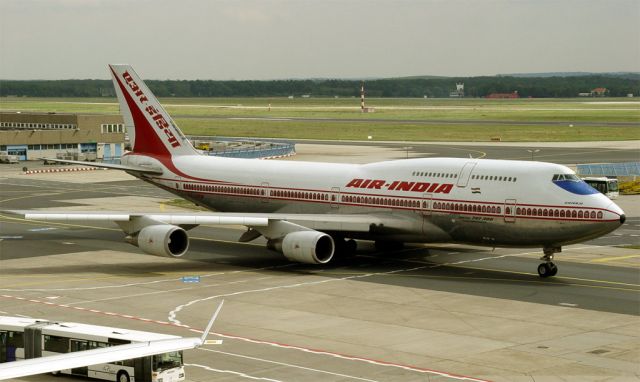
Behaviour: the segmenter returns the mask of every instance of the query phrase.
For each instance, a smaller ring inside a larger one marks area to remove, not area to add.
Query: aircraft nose
[[[612,202],[610,203],[609,203],[606,209],[611,212],[619,216],[619,220],[621,225],[626,221],[626,216],[623,210],[616,204]]]

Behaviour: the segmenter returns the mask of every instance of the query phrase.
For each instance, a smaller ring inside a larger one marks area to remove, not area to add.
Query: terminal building
[[[119,159],[123,153],[125,141],[125,127],[122,117],[118,115],[92,115],[55,113],[1,112],[0,117],[0,151],[17,156],[19,160],[35,160],[45,157],[66,159],[107,161]]]

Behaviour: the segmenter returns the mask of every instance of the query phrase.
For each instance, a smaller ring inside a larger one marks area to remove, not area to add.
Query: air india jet
[[[565,166],[544,162],[451,158],[427,158],[387,161],[361,165],[226,158],[204,155],[195,149],[130,65],[109,65],[123,117],[132,143],[132,151],[123,156],[120,165],[98,163],[93,166],[122,170],[142,180],[209,209],[210,213],[169,214],[114,212],[82,213],[19,211],[25,218],[50,221],[87,221],[107,220],[116,222],[126,234],[126,240],[148,254],[176,258],[185,255],[189,246],[188,230],[200,224],[238,224],[248,227],[238,240],[245,243],[264,235],[268,247],[281,253],[291,261],[322,265],[356,250],[356,240],[372,240],[381,249],[396,248],[403,243],[457,243],[496,247],[542,247],[542,261],[537,270],[541,278],[556,275],[558,267],[551,261],[563,246],[593,239],[613,231],[625,222],[625,214],[621,208],[577,177],[575,173]]]

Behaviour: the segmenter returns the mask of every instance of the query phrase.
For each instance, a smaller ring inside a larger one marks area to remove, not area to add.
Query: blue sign
[[[199,283],[200,281],[200,276],[184,276],[181,278],[183,283]]]

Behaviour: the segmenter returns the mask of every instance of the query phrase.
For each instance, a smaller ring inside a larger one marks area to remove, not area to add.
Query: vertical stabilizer
[[[129,65],[109,65],[120,107],[131,143],[133,152],[153,156],[168,156],[193,155],[198,154],[191,144],[178,127],[147,86]]]

